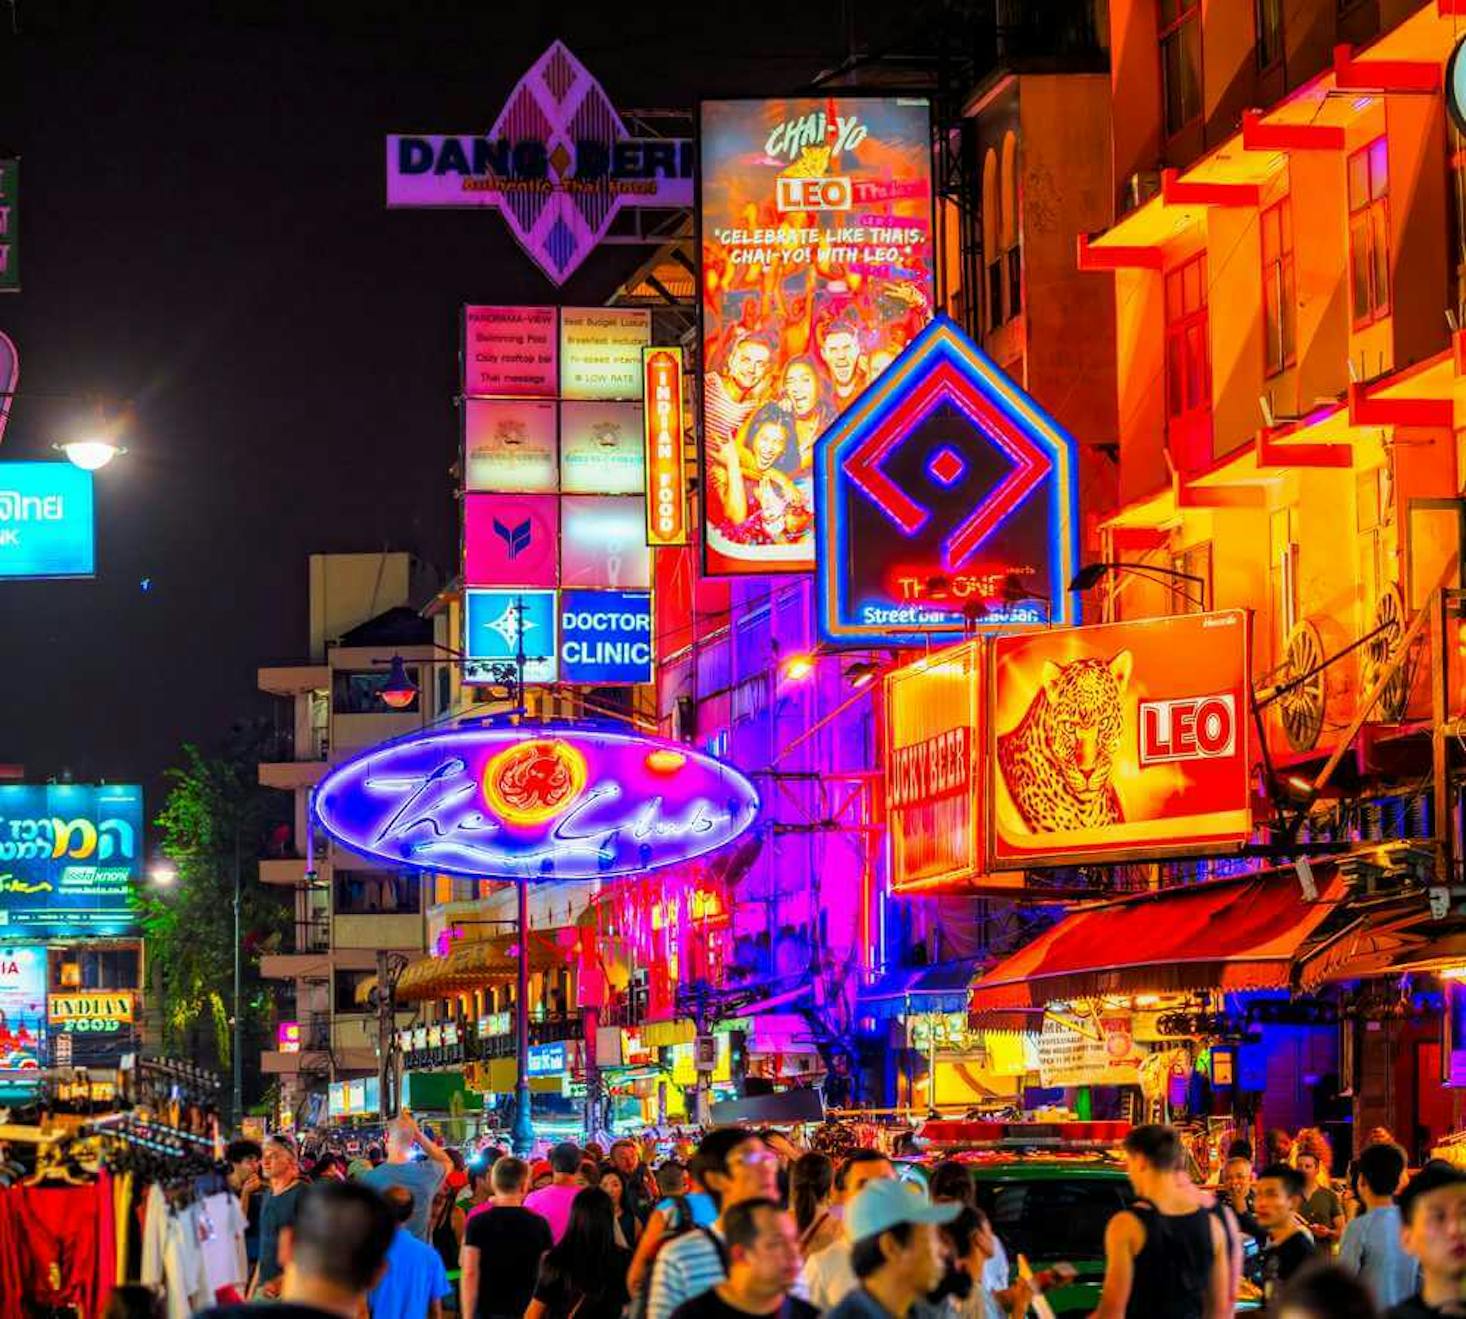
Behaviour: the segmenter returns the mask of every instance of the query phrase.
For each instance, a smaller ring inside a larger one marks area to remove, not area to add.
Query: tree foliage
[[[263,730],[238,728],[218,754],[207,754],[191,743],[182,748],[181,763],[165,772],[167,792],[155,824],[161,835],[161,850],[176,870],[177,878],[168,888],[149,886],[140,903],[150,962],[160,983],[165,1048],[185,1050],[194,1056],[210,1036],[220,1068],[229,1066],[233,1001],[234,879],[236,856],[241,880],[242,1010],[245,1030],[255,1035],[269,1006],[258,972],[260,950],[279,941],[291,917],[283,903],[258,882],[258,861],[272,829],[288,816],[288,797],[259,787],[258,761],[271,758]]]

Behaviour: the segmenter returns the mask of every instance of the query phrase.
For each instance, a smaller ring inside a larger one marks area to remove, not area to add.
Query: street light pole
[[[513,1153],[520,1158],[527,1158],[533,1152],[534,1132],[530,1109],[530,1089],[527,1071],[529,1046],[528,1035],[529,1016],[528,1009],[529,962],[528,955],[529,920],[528,915],[528,881],[521,877],[516,880],[518,907],[518,979],[516,1001],[516,1025],[517,1069],[515,1111],[511,1137]]]
[[[232,1087],[232,1116],[235,1130],[242,1130],[242,960],[241,937],[242,875],[239,828],[237,823],[234,834],[233,873],[233,992]]]

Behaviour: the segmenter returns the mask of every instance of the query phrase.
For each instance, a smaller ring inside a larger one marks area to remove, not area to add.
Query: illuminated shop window
[[[1348,157],[1349,242],[1353,320],[1356,327],[1369,324],[1390,312],[1388,167],[1386,138],[1382,136]]]
[[[1166,136],[1173,136],[1201,116],[1202,29],[1200,0],[1159,0],[1158,12],[1163,98]]]
[[[1262,212],[1260,217],[1265,334],[1266,374],[1271,377],[1296,363],[1296,287],[1290,198],[1285,198]]]

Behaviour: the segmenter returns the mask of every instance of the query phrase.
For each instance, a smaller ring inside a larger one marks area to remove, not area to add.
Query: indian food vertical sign
[[[824,98],[704,102],[701,109],[702,408],[706,570],[713,575],[808,571],[814,564],[813,446],[822,434],[923,328],[934,312],[930,107],[919,98],[830,97]]]

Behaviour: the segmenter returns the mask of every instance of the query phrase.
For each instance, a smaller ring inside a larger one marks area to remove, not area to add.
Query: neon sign
[[[556,40],[518,83],[488,134],[391,135],[386,145],[387,206],[497,208],[520,245],[555,284],[562,284],[606,235],[622,207],[682,208],[692,205],[692,142],[685,140],[633,138],[599,84],[562,43]]]
[[[315,817],[332,837],[358,854],[391,865],[478,877],[550,880],[605,878],[680,863],[723,847],[749,828],[760,809],[756,790],[740,772],[691,748],[595,722],[496,723],[488,721],[417,733],[383,745],[334,769],[315,793]]]
[[[945,316],[930,324],[819,441],[815,455],[817,576],[821,633],[833,644],[917,645],[946,636],[1076,620],[1076,605],[1067,587],[1077,566],[1076,445]]]

